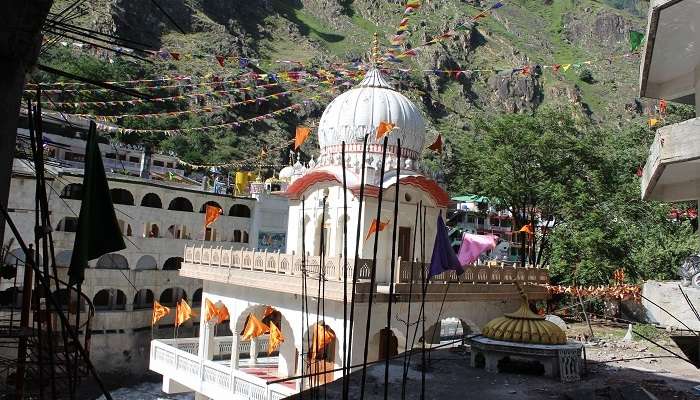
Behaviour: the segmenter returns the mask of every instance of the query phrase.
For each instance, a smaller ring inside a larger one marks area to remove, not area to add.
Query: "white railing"
[[[264,251],[224,249],[223,247],[208,247],[192,245],[186,245],[184,252],[184,262],[195,264],[264,272],[285,275],[302,275],[302,257],[298,255]],[[342,264],[344,259],[340,256],[325,257],[323,272],[327,279],[341,281],[343,277],[343,271]],[[305,262],[307,273],[317,274],[322,270],[319,256],[306,256]],[[358,259],[359,279],[370,279],[371,259]],[[348,259],[348,276],[352,276],[354,264],[354,259]]]
[[[153,340],[151,344],[150,361],[150,369],[187,387],[197,392],[214,399],[227,399],[278,400],[295,394],[296,390],[277,384],[268,385],[266,381],[237,369],[212,361],[200,359],[197,355],[181,350],[168,344],[163,340]]]
[[[177,349],[194,355],[198,355],[199,345],[199,338],[160,339],[160,341]],[[213,357],[231,355],[232,343],[232,336],[220,336],[214,338],[214,348]],[[264,335],[257,338],[258,344],[258,355],[262,354],[267,355],[267,351],[269,342],[269,335]],[[238,355],[249,355],[251,347],[251,342],[249,341],[239,341],[238,346]]]
[[[282,275],[301,275],[302,256],[262,251],[225,249],[221,247],[210,247],[187,245],[184,251],[184,262],[187,263],[212,267],[211,271],[221,272],[228,276],[227,269],[249,270]],[[479,283],[512,283],[516,281],[530,283],[548,283],[548,268],[522,267],[493,262],[490,264],[464,267],[465,272],[458,276],[455,271],[448,271],[431,278],[431,282],[454,282]],[[421,267],[427,272],[430,264],[422,264],[418,262],[402,261],[399,256],[394,281],[398,283],[410,283],[412,275],[414,282],[420,282],[422,274]],[[327,279],[341,281],[343,277],[342,267],[343,259],[338,256],[325,258],[324,272]],[[358,259],[358,279],[369,280],[372,265],[372,261],[368,259]],[[305,261],[308,272],[317,274],[320,270],[320,256],[307,256]],[[350,259],[348,263],[348,277],[353,275],[354,260]]]

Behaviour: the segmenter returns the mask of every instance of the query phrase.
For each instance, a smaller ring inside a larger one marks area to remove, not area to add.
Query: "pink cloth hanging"
[[[496,247],[498,239],[495,235],[477,235],[468,233],[464,233],[458,254],[458,258],[462,266],[470,264],[477,260],[481,254]]]

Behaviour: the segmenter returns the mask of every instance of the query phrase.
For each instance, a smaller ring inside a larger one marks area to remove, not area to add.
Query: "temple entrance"
[[[411,247],[412,242],[411,237],[411,227],[399,227],[397,248],[399,257],[403,260],[408,261],[412,261],[412,254]]]
[[[390,358],[398,355],[398,339],[391,329],[385,328],[380,331],[380,338],[378,352],[378,360],[382,360],[388,357]]]

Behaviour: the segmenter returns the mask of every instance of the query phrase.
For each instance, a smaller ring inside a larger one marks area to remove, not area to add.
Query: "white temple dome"
[[[406,97],[392,88],[378,69],[371,69],[357,86],[334,99],[325,109],[319,123],[318,130],[319,143],[322,154],[340,153],[341,144],[345,140],[347,152],[358,151],[357,146],[347,146],[362,143],[364,135],[369,135],[368,144],[381,144],[382,139],[376,140],[376,130],[381,121],[393,123],[397,127],[388,136],[389,146],[394,146],[400,138],[403,152],[408,158],[417,159],[423,149],[425,137],[425,123],[419,109]],[[368,152],[376,152],[376,146],[368,146]]]

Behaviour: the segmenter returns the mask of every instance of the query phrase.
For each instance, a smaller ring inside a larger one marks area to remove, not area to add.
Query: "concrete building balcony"
[[[700,196],[700,118],[695,118],[683,122],[662,127],[658,130],[650,148],[650,152],[643,170],[641,185],[642,199],[647,200],[676,201],[697,200]]]
[[[268,364],[277,364],[272,360],[259,359],[245,366],[243,360],[233,369],[230,360],[210,360],[201,358],[198,354],[199,349],[198,338],[187,338],[185,339],[174,339],[152,340],[150,351],[150,369],[164,376],[164,390],[169,393],[194,391],[213,399],[239,399],[278,400],[295,394],[298,390],[295,383],[281,384],[268,384],[269,381],[278,378],[274,374],[276,368],[267,368]],[[232,337],[217,337],[214,341],[214,357],[231,354]],[[239,342],[238,352],[244,354],[250,351],[250,342]],[[258,340],[258,348],[267,348],[260,343]]]
[[[299,293],[304,276],[302,272],[302,259],[300,255],[207,247],[188,244],[185,248],[184,260],[180,272],[181,276],[235,285],[239,285],[244,281],[246,286],[294,294]],[[517,281],[533,286],[548,283],[548,270],[541,268],[525,268],[495,263],[487,265],[467,266],[464,273],[459,275],[453,270],[432,277],[429,286],[451,284],[456,287],[466,283],[473,284],[464,286],[469,290],[456,290],[455,293],[462,293],[467,297],[473,294],[482,295],[487,286],[511,284]],[[326,257],[322,269],[320,257],[307,256],[305,261],[307,272],[307,286],[312,292],[318,283],[318,275],[321,271],[325,279],[326,299],[342,301],[345,288],[342,256]],[[422,274],[428,272],[429,264],[417,262],[405,261],[398,257],[396,264],[394,280],[397,293],[407,293],[411,286],[420,285]],[[359,301],[366,301],[363,295],[369,293],[372,259],[357,259],[358,279],[356,286]],[[377,288],[375,292],[381,295],[387,293],[390,280],[389,260],[384,260],[377,263],[376,284]],[[355,263],[353,259],[349,259],[347,270],[348,281],[352,277]],[[504,286],[504,292],[497,291],[498,296],[513,290]],[[414,295],[421,292],[414,287],[412,291]],[[434,291],[428,289],[427,296]]]

